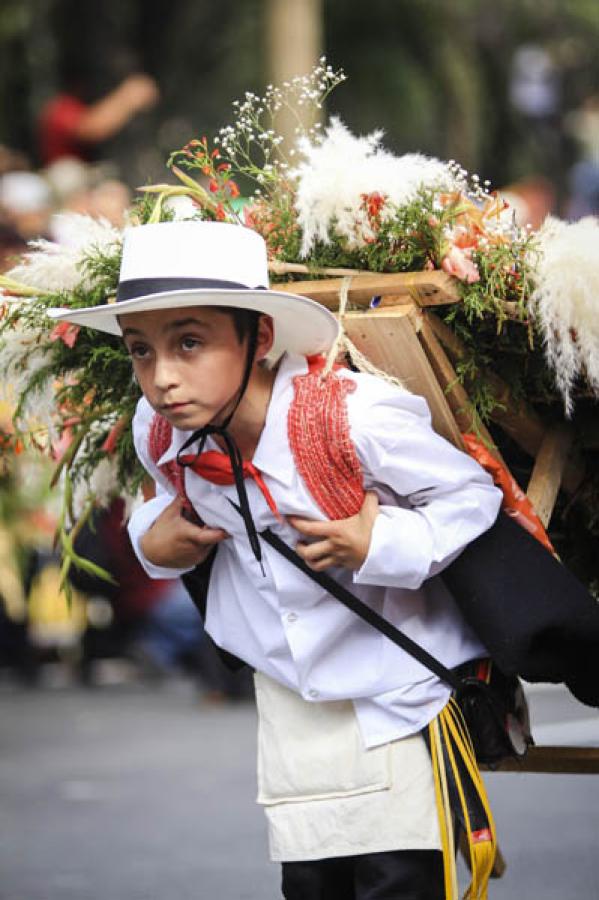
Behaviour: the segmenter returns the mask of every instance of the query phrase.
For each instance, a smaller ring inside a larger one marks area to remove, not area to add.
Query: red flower
[[[235,198],[240,196],[240,191],[236,183],[232,181],[230,181],[227,186],[231,197]]]
[[[216,180],[211,180],[209,183],[209,188],[210,192],[214,193],[218,192],[219,188],[219,186]]]
[[[225,211],[223,206],[222,203],[219,203],[216,208],[216,219],[219,221],[223,221],[227,218],[226,217]]]
[[[79,326],[66,322],[61,322],[55,326],[50,335],[50,341],[62,340],[67,347],[72,348],[76,342],[80,330]]]
[[[378,219],[380,215],[383,206],[385,205],[386,197],[377,192],[373,192],[371,193],[362,195],[363,204],[366,209],[370,219]]]

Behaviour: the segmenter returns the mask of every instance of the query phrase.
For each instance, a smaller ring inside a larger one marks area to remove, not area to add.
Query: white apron
[[[406,849],[441,849],[430,758],[421,734],[364,750],[352,702],[348,701],[311,703],[258,672],[255,676],[258,716],[258,802],[264,806],[267,819],[271,860],[289,862]]]

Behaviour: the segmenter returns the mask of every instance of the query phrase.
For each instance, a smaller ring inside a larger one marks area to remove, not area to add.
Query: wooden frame
[[[464,347],[452,331],[433,312],[433,307],[460,301],[454,280],[442,272],[391,274],[351,273],[351,282],[345,280],[350,273],[340,270],[339,277],[277,285],[277,289],[305,295],[332,309],[338,309],[341,288],[347,289],[350,307],[360,307],[363,311],[346,313],[343,318],[344,329],[351,342],[379,369],[399,378],[408,389],[425,397],[429,404],[435,429],[458,447],[463,448],[461,434],[473,430],[473,417],[466,390],[458,380],[454,366],[464,354]],[[506,384],[490,371],[486,376],[501,406],[492,413],[493,421],[535,460],[527,494],[545,526],[549,523],[559,489],[574,492],[584,478],[584,468],[573,447],[574,433],[569,425],[546,428],[536,412],[523,401],[515,402]],[[599,747],[534,746],[522,760],[506,760],[497,770],[537,773],[599,774]],[[478,428],[492,453],[505,464],[488,431],[479,424]],[[371,306],[374,295],[377,299],[376,307]]]

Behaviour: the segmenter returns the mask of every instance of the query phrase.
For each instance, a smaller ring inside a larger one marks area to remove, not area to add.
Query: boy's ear
[[[265,358],[269,353],[274,341],[274,323],[272,317],[265,314],[261,314],[258,321],[257,339],[256,348],[255,360],[259,361]]]

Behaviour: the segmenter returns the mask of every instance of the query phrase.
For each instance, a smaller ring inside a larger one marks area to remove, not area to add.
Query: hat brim
[[[52,308],[47,310],[48,315],[53,319],[91,328],[120,337],[122,331],[117,317],[128,314],[172,308],[216,306],[254,310],[272,317],[275,325],[275,341],[269,357],[276,358],[286,351],[306,355],[325,353],[331,346],[339,333],[339,323],[330,311],[318,303],[306,297],[272,290],[237,290],[212,288],[174,291],[149,295],[119,302],[78,309]]]

